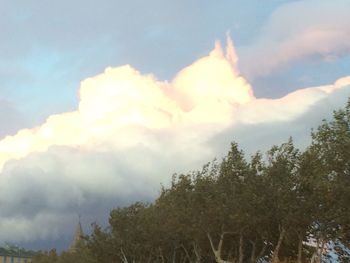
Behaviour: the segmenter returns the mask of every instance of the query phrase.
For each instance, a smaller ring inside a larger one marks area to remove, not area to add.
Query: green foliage
[[[307,246],[304,242],[313,238],[320,248],[330,240],[339,240],[344,244],[349,244],[350,210],[348,203],[350,199],[350,99],[346,108],[335,112],[333,120],[329,122],[325,121],[312,133],[312,143],[303,153],[294,146],[292,139],[281,145],[271,147],[264,158],[261,153],[257,153],[248,161],[236,143],[232,143],[227,155],[221,162],[216,160],[205,165],[201,171],[186,174],[174,175],[169,188],[163,188],[158,198],[151,205],[138,202],[126,207],[113,209],[110,214],[108,229],[104,229],[94,224],[92,233],[76,252],[65,252],[58,256],[55,251],[38,253],[32,263],[57,262],[99,262],[103,263],[174,262],[256,262],[262,258],[269,258],[274,262],[309,262],[314,253],[319,254],[318,250],[313,247]]]

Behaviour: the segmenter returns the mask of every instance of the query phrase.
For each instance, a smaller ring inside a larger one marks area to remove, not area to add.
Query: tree
[[[350,209],[348,205],[350,198],[350,99],[345,109],[334,112],[332,121],[324,121],[312,134],[312,144],[302,153],[294,145],[292,139],[278,146],[273,146],[267,153],[265,162],[260,152],[256,153],[248,162],[236,143],[232,143],[227,155],[221,162],[215,161],[207,164],[199,171],[173,176],[169,187],[163,187],[158,198],[151,204],[137,202],[125,207],[114,208],[110,214],[109,227],[105,229],[95,224],[91,235],[73,252],[63,252],[60,256],[54,251],[37,253],[32,263],[61,263],[78,262],[97,263],[139,263],[143,262],[166,263],[194,263],[207,262],[228,263],[256,263],[263,258],[270,258],[272,263],[282,261],[303,263],[310,260],[314,263],[321,261],[323,247],[330,241],[339,241],[343,244],[350,242]],[[304,241],[316,240],[316,249],[310,248]]]
[[[293,223],[291,219],[294,217],[293,210],[297,205],[297,186],[296,181],[299,165],[299,158],[300,154],[299,150],[294,147],[291,137],[288,142],[283,144],[280,146],[273,146],[268,153],[268,163],[265,176],[267,189],[266,189],[270,194],[270,211],[272,211],[274,219],[271,217],[271,223],[275,221],[278,227],[279,234],[277,240],[274,241],[275,246],[271,258],[272,263],[277,263],[279,260],[279,251],[280,253],[282,243],[285,237],[291,229]]]
[[[332,121],[323,120],[322,124],[316,130],[312,132],[312,143],[309,150],[313,155],[316,163],[315,168],[317,175],[318,182],[314,182],[317,189],[321,189],[319,197],[319,208],[320,212],[314,228],[314,234],[320,243],[326,243],[330,240],[336,238],[340,239],[344,242],[349,242],[350,238],[349,234],[350,224],[350,210],[348,204],[348,200],[350,200],[350,98],[345,108],[334,112]]]

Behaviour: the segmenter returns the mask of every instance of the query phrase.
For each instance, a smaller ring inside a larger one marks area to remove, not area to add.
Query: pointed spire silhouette
[[[76,251],[78,247],[82,244],[84,240],[83,237],[84,235],[81,224],[81,218],[79,214],[79,218],[78,223],[76,228],[75,233],[72,244],[71,245],[69,250],[72,252]]]

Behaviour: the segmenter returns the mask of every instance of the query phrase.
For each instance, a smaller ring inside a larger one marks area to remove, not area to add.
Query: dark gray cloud
[[[329,118],[334,110],[345,104],[350,92],[350,85],[334,91],[328,95],[316,89],[299,91],[300,97],[291,97],[314,101],[306,107],[302,102],[287,100],[293,106],[290,112],[284,106],[273,101],[266,102],[267,109],[261,111],[253,105],[242,108],[238,119],[228,128],[218,133],[213,131],[211,125],[202,124],[182,130],[143,130],[141,140],[128,147],[114,148],[112,141],[104,141],[89,148],[52,146],[45,152],[32,154],[19,160],[8,161],[0,175],[0,225],[1,239],[26,244],[32,243],[34,247],[45,239],[67,245],[79,213],[83,216],[85,223],[99,222],[103,224],[107,221],[108,212],[111,208],[124,205],[137,200],[153,200],[159,192],[161,184],[168,184],[174,171],[179,173],[200,169],[202,165],[216,157],[220,159],[225,155],[231,141],[237,141],[249,156],[257,150],[265,151],[273,144],[285,142],[292,135],[298,147],[304,148],[310,141],[310,129],[317,126],[323,118]],[[304,109],[294,116],[289,114],[298,111],[299,106]]]
[[[325,119],[331,120],[333,111],[345,107],[348,99],[350,99],[350,85],[348,87],[338,90],[314,103],[304,112],[295,118],[279,122],[264,122],[257,124],[242,124],[237,127],[232,127],[217,135],[213,139],[213,145],[217,148],[217,153],[221,149],[227,147],[231,140],[238,142],[247,154],[248,157],[258,151],[266,152],[272,145],[277,145],[286,142],[291,136],[297,147],[303,150],[311,141],[311,129],[316,128],[320,125],[322,120]],[[261,118],[264,118],[263,113]]]

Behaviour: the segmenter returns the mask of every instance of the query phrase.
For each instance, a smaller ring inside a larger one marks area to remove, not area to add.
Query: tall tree
[[[295,180],[297,176],[299,165],[299,160],[300,152],[294,147],[292,139],[288,139],[290,140],[280,146],[273,146],[268,153],[268,165],[266,170],[267,190],[270,194],[270,202],[271,206],[270,208],[273,214],[274,219],[271,218],[271,223],[276,222],[278,227],[278,238],[274,242],[274,247],[271,262],[275,263],[279,262],[279,255],[283,241],[290,230],[292,226],[293,208],[297,206],[296,201],[296,184]]]
[[[328,121],[324,120],[322,124],[312,133],[312,142],[310,149],[317,161],[318,180],[317,187],[323,189],[321,198],[322,200],[322,206],[318,207],[324,212],[319,214],[315,229],[316,235],[321,243],[325,243],[331,239],[338,238],[345,242],[350,242],[349,230],[350,228],[350,210],[348,204],[350,197],[350,98],[345,108],[334,112],[332,121]]]

